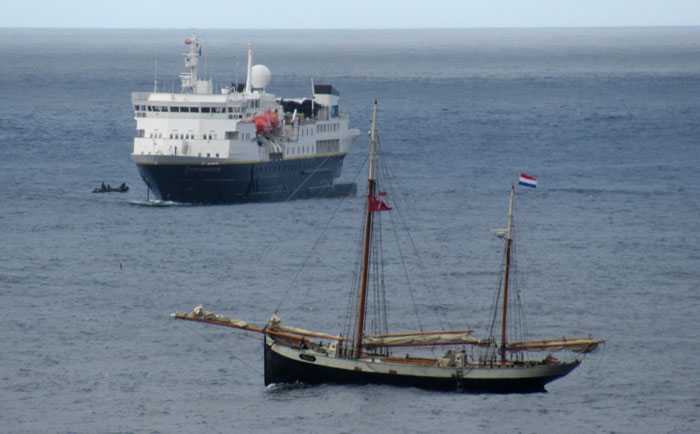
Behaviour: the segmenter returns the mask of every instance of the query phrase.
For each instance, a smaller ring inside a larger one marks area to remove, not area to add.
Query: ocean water
[[[538,189],[517,192],[517,217],[527,326],[533,336],[590,335],[608,340],[603,350],[588,356],[572,374],[547,386],[548,393],[529,395],[466,395],[377,386],[263,387],[261,339],[242,332],[170,320],[170,312],[187,312],[196,305],[262,325],[277,307],[285,323],[336,333],[344,315],[351,273],[359,197],[227,206],[142,206],[147,192],[130,157],[135,126],[129,92],[176,89],[188,30],[60,30],[0,29],[0,318],[0,431],[11,433],[332,432],[693,432],[700,423],[700,294],[700,150],[700,28],[629,28],[613,29],[318,31],[250,31],[200,30],[207,73],[219,86],[244,79],[247,43],[254,41],[256,63],[265,63],[274,73],[268,91],[287,98],[310,95],[310,81],[333,84],[341,93],[341,111],[350,111],[352,124],[366,132],[374,99],[378,100],[381,143],[403,201],[410,204],[433,249],[435,277],[446,314],[483,332],[497,278],[500,245],[488,230],[505,224],[509,186],[521,171],[538,178]],[[362,192],[367,139],[363,133],[346,159],[342,181],[357,179]],[[90,194],[101,181],[132,186],[127,194]],[[389,317],[400,323],[410,321],[412,308],[400,299]],[[321,253],[308,254],[331,213],[339,220],[320,241]],[[424,311],[436,306],[421,299]],[[308,266],[295,278],[307,256]]]

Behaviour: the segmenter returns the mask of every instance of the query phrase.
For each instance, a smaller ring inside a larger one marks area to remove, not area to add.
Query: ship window
[[[202,113],[208,113],[210,112],[210,108],[208,107],[202,107],[202,110],[201,108]]]
[[[173,134],[171,133],[169,137],[171,139],[173,139]]]
[[[216,153],[216,157],[219,157],[219,153]]]
[[[168,112],[168,107],[166,106],[162,106],[161,109],[162,112]]]
[[[207,153],[207,157],[210,157],[210,153]]]
[[[179,112],[180,110],[181,109],[177,106],[174,106],[170,108],[170,111],[173,112]]]
[[[220,107],[214,107],[213,110],[214,113],[220,113],[222,112],[222,108]]]
[[[139,106],[137,105],[134,106],[135,111],[138,111],[139,110]]]
[[[228,107],[228,113],[233,113],[233,109],[232,107]]]
[[[151,106],[147,106],[147,110],[150,111],[152,111],[152,107]]]
[[[199,112],[199,107],[191,107],[190,110],[190,112],[197,113]]]
[[[180,107],[180,112],[189,112],[189,107]]]

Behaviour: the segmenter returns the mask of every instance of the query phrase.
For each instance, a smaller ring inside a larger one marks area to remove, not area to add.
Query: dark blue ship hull
[[[345,153],[336,155],[252,163],[238,163],[220,162],[216,163],[140,162],[136,163],[141,176],[149,188],[162,200],[186,203],[214,204],[271,201],[280,201],[292,199],[342,196],[356,194],[356,184],[333,184],[333,180],[340,176]]]

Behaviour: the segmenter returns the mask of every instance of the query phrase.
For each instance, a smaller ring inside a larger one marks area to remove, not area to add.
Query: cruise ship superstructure
[[[333,184],[340,175],[343,161],[359,130],[350,128],[348,115],[339,113],[339,92],[331,85],[313,85],[311,98],[282,99],[266,92],[272,74],[265,65],[252,65],[252,43],[248,51],[247,76],[245,86],[231,86],[214,94],[212,81],[199,79],[197,73],[201,50],[198,38],[194,34],[184,42],[191,49],[184,55],[187,72],[180,74],[181,93],[147,92],[132,92],[132,104],[135,111],[136,134],[132,156],[144,181],[152,192],[162,200],[191,203],[227,203],[282,200],[355,193],[355,184]]]

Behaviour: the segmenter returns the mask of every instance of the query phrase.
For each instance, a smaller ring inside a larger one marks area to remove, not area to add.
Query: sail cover
[[[363,343],[368,347],[406,346],[419,345],[456,344],[478,344],[482,343],[479,339],[472,337],[468,331],[450,332],[436,332],[410,333],[394,335],[368,335],[363,338]]]
[[[202,319],[210,321],[215,321],[223,323],[229,323],[236,327],[241,328],[249,327],[246,321],[236,319],[232,319],[226,316],[220,314],[216,314],[208,311],[204,309],[202,305],[199,305],[194,308],[192,312],[186,315],[187,318],[192,319]]]
[[[595,340],[588,338],[561,338],[563,339],[541,340],[536,340],[513,342],[508,343],[508,349],[511,351],[537,351],[554,352],[563,350],[567,350],[578,353],[589,353],[596,349],[598,345],[605,342],[604,340]]]
[[[279,331],[295,334],[303,336],[323,338],[332,340],[341,341],[347,340],[339,335],[335,336],[323,333],[314,332],[307,330],[299,328],[288,326],[282,324],[280,319],[274,314],[268,323],[267,328],[268,330]]]

